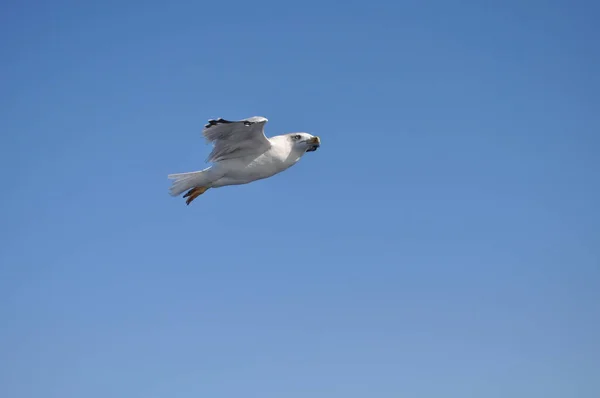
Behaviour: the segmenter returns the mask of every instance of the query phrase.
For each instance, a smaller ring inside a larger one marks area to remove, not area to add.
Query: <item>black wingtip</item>
[[[203,127],[208,128],[216,125],[223,124],[233,123],[232,121],[226,120],[222,118],[217,118],[219,119],[212,119],[208,120],[208,124],[207,124]]]
[[[203,127],[207,128],[211,128],[210,127],[222,124],[227,124],[234,123],[236,122],[228,120],[221,118],[217,118],[219,119],[212,119],[208,120],[208,123]],[[245,126],[250,126],[255,123],[250,121],[245,120],[243,122]]]

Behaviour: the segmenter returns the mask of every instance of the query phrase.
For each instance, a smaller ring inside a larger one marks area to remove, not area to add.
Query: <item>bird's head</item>
[[[318,136],[314,136],[308,133],[302,132],[292,133],[288,134],[288,137],[291,142],[293,147],[303,152],[312,152],[317,150],[320,146],[320,139]]]

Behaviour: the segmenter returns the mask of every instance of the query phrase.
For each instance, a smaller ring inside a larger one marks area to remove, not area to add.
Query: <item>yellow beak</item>
[[[312,144],[320,144],[320,138],[317,136],[315,136],[309,140],[309,143]]]

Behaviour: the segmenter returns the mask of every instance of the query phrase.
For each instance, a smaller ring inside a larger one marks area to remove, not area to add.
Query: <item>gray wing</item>
[[[203,134],[207,141],[213,143],[214,147],[207,160],[209,162],[215,162],[223,160],[237,158],[256,153],[257,155],[269,149],[271,144],[264,132],[264,126],[268,120],[263,117],[253,117],[236,121],[231,121],[223,119],[210,120],[204,127]]]

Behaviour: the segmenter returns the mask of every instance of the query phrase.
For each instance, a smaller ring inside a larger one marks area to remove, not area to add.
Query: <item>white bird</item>
[[[239,185],[270,177],[287,169],[296,163],[307,152],[316,151],[320,144],[320,138],[304,132],[284,134],[267,138],[264,133],[264,126],[269,120],[263,117],[256,116],[237,121],[232,121],[221,119],[211,120],[204,126],[203,135],[207,140],[215,145],[206,162],[213,162],[212,166],[200,171],[167,175],[173,181],[169,194],[177,196],[188,190],[184,196],[188,205],[196,198],[211,188],[215,188],[231,185]]]

